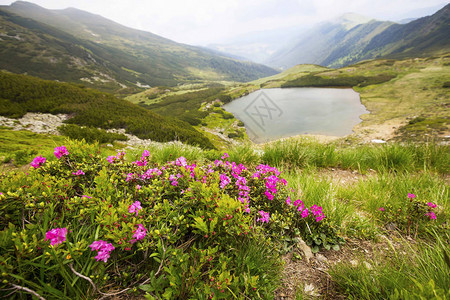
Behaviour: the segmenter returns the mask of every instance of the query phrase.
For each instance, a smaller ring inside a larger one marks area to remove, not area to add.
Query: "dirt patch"
[[[319,177],[322,179],[330,179],[333,184],[338,185],[353,185],[357,183],[361,180],[363,180],[376,175],[376,171],[369,169],[368,173],[362,174],[355,170],[347,170],[334,168],[330,168],[319,171]]]
[[[295,299],[297,293],[303,295],[303,298],[310,299],[346,299],[346,295],[342,294],[337,285],[333,281],[328,271],[330,267],[342,262],[349,262],[356,265],[362,263],[370,265],[368,261],[375,257],[379,253],[386,253],[392,246],[399,248],[400,244],[382,235],[379,242],[359,240],[346,240],[346,244],[339,251],[329,250],[324,250],[314,254],[314,257],[308,262],[301,251],[297,249],[283,257],[284,265],[282,285],[275,293],[275,300],[290,300]],[[364,260],[360,259],[364,256]],[[301,259],[296,258],[301,256]]]

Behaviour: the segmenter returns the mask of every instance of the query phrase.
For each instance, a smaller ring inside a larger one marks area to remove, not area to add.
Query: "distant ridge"
[[[166,85],[171,86],[181,83],[214,80],[247,81],[275,74],[275,70],[263,65],[233,59],[202,48],[181,44],[148,32],[132,29],[97,15],[73,8],[58,10],[49,10],[28,2],[18,1],[10,5],[0,7],[0,68],[17,73],[25,73],[47,79],[70,81],[80,83],[104,90],[116,92],[120,91],[125,92],[144,86]]]
[[[403,24],[387,21],[372,20],[351,14],[347,14],[332,22],[323,23],[303,34],[289,46],[280,50],[264,62],[273,67],[285,69],[298,64],[317,64],[330,67],[340,67],[368,59],[379,58],[393,58],[422,57],[445,53],[450,51],[450,3],[433,15],[417,19]]]

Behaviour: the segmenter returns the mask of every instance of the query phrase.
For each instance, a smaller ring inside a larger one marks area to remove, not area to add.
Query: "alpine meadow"
[[[129,2],[94,0],[89,2],[38,0],[32,2],[0,0],[0,297],[6,299],[358,299],[450,299],[450,226],[449,222],[450,136],[450,4],[444,1],[341,1],[276,1],[242,2],[202,1]]]

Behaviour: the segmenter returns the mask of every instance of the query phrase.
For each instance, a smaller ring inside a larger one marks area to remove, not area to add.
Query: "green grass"
[[[333,279],[339,286],[342,292],[350,299],[448,299],[450,292],[448,288],[450,284],[450,263],[448,257],[448,243],[449,235],[442,237],[436,236],[436,240],[415,245],[405,240],[401,240],[401,247],[391,248],[371,258],[359,257],[359,262],[356,267],[347,262],[343,262],[332,267],[330,273]]]
[[[448,146],[440,145],[433,143],[408,144],[392,143],[381,145],[364,145],[352,146],[336,143],[323,144],[309,138],[299,138],[273,142],[266,145],[262,157],[262,161],[268,164],[277,166],[300,167],[312,166],[319,167],[336,167],[347,169],[358,170],[365,173],[371,169],[379,171],[389,170],[392,171],[407,171],[432,170],[443,173],[448,173],[450,157]]]
[[[31,161],[38,153],[53,154],[53,149],[63,143],[66,138],[59,136],[38,134],[28,131],[15,131],[8,129],[0,128],[0,158],[2,163],[12,163],[17,166],[20,166],[31,162]]]

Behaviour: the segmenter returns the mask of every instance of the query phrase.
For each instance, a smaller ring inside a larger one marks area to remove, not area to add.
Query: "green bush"
[[[322,77],[317,75],[309,74],[282,84],[282,87],[351,87],[358,86],[362,87],[375,84],[378,84],[389,81],[395,77],[395,76],[388,74],[378,74],[380,75],[365,77],[367,76],[350,76],[326,77]]]
[[[58,159],[48,157],[45,162],[35,160],[33,164],[38,169],[0,175],[0,250],[1,292],[12,287],[23,293],[34,293],[49,299],[73,299],[109,296],[108,291],[139,297],[170,299],[228,299],[235,298],[270,299],[279,283],[281,261],[278,252],[280,246],[300,235],[312,246],[335,247],[340,241],[335,228],[329,224],[320,207],[299,201],[291,202],[287,195],[286,182],[276,169],[263,164],[251,170],[226,160],[227,155],[211,164],[189,164],[184,157],[162,164],[150,164],[152,154],[145,151],[132,162],[127,162],[123,152],[105,159],[98,155],[98,146],[74,141],[67,147],[54,148]]]
[[[58,127],[59,132],[68,137],[72,139],[83,140],[83,138],[86,142],[91,143],[95,142],[102,143],[111,143],[116,140],[121,141],[125,141],[129,139],[123,134],[114,133],[110,133],[104,130],[99,129],[92,127],[82,127],[72,124],[62,125],[62,126]]]

